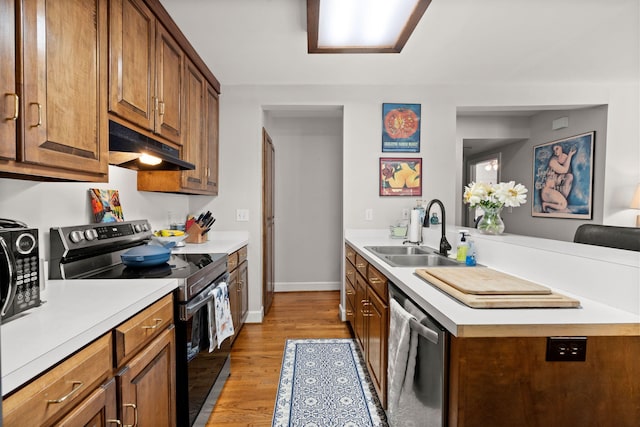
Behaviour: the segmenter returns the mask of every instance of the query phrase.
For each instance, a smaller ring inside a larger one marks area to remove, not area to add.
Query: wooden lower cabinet
[[[95,427],[120,425],[131,426],[176,427],[176,368],[175,329],[173,323],[173,295],[167,295],[50,369],[29,383],[11,393],[2,401],[3,417],[1,425],[8,427],[36,426]]]
[[[227,266],[230,273],[229,284],[229,297],[235,334],[231,338],[232,344],[237,337],[245,322],[248,314],[248,272],[247,247],[245,246],[228,256]]]
[[[345,278],[346,307],[347,319],[351,324],[356,339],[361,349],[365,359],[366,365],[381,403],[386,408],[387,361],[389,325],[389,310],[387,290],[387,279],[352,248],[346,245]]]
[[[166,427],[176,426],[175,371],[175,328],[172,326],[163,332],[150,344],[136,355],[117,375],[118,385],[120,390],[119,407],[123,425]]]
[[[111,378],[110,380],[95,390],[92,394],[79,404],[67,415],[61,420],[53,425],[56,427],[105,427],[117,425],[121,425],[117,415],[116,384],[115,378]]]

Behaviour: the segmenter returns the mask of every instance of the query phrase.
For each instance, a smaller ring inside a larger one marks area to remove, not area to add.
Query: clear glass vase
[[[494,208],[490,207],[486,207],[480,206],[483,211],[483,215],[478,223],[477,227],[478,231],[484,234],[490,234],[495,235],[504,233],[505,226],[503,221],[500,215],[503,207],[498,207]]]

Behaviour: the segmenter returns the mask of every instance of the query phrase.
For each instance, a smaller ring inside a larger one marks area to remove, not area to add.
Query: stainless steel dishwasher
[[[393,427],[447,427],[448,373],[448,362],[449,334],[436,320],[423,310],[393,283],[389,282],[390,299],[395,299],[401,307],[415,316],[409,323],[410,329],[418,334],[417,350],[415,354],[415,368],[412,385],[407,389],[403,388],[402,393],[412,395],[399,397],[402,414],[400,422],[389,425]],[[390,335],[395,332],[390,330]]]

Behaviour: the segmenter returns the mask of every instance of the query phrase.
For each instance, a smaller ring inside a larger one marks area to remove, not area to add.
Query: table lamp
[[[640,210],[640,184],[638,184],[635,190],[633,198],[630,205],[631,208],[638,209]],[[636,220],[636,227],[640,227],[640,215],[637,215]]]

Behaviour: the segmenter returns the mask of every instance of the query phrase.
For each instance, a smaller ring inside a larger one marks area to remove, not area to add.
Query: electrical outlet
[[[405,208],[403,209],[402,210],[402,219],[409,219],[409,209]]]
[[[249,221],[249,210],[247,209],[237,209],[236,212],[236,221],[242,222],[246,222]]]
[[[546,361],[586,361],[586,353],[587,337],[547,337]]]
[[[373,209],[369,208],[368,207],[365,211],[365,220],[368,221],[372,221],[373,219]]]

